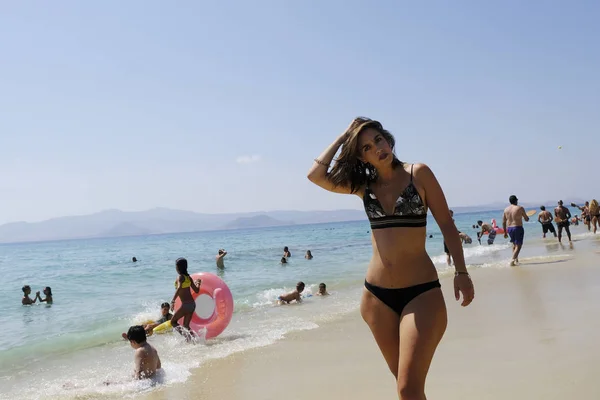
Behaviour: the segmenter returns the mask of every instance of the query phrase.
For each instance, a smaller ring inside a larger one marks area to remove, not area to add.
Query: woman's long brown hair
[[[342,186],[349,187],[352,193],[355,193],[364,185],[377,179],[377,172],[373,165],[363,162],[359,158],[358,139],[360,134],[367,129],[371,128],[379,132],[394,151],[395,139],[389,131],[385,130],[380,122],[364,117],[356,117],[346,132],[346,139],[342,145],[340,155],[336,160],[329,174],[329,180],[336,186]],[[393,167],[404,165],[394,154]]]

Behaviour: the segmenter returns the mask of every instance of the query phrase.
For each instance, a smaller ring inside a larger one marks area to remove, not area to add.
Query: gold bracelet
[[[325,163],[322,161],[316,158],[313,160],[318,164],[328,167],[331,165],[327,163]]]
[[[465,271],[457,271],[456,273],[455,271],[455,276],[461,275],[465,275],[470,276],[469,272]]]

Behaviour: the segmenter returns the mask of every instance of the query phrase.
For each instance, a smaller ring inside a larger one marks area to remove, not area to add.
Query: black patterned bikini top
[[[411,168],[411,179],[409,184],[400,195],[396,201],[393,214],[387,215],[379,201],[367,184],[365,191],[363,198],[364,207],[372,229],[379,229],[395,227],[425,227],[427,224],[427,209],[413,182],[413,165]]]

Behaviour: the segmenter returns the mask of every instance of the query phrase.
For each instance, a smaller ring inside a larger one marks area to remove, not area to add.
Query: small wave
[[[510,244],[508,243],[506,244],[480,245],[475,244],[468,247],[463,247],[463,252],[466,262],[468,263],[472,261],[472,259],[481,258],[510,248]],[[445,253],[431,258],[435,265],[446,265],[446,254]]]

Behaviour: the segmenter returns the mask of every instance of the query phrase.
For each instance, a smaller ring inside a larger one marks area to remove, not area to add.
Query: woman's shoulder
[[[413,175],[425,173],[431,173],[431,170],[427,164],[415,162],[416,163],[404,163],[403,166],[405,170],[410,174],[412,170]]]

